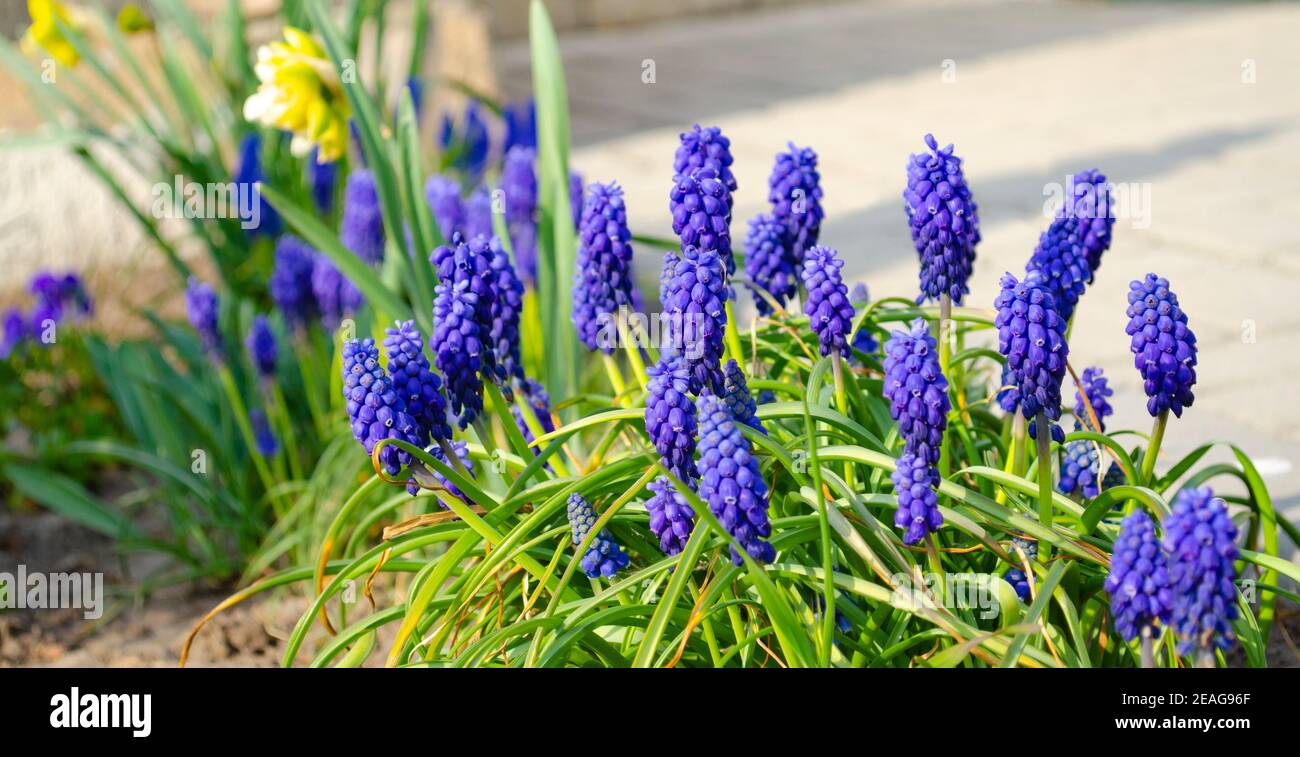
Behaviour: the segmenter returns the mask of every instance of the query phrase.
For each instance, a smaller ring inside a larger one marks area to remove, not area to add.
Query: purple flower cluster
[[[684,257],[676,262],[667,286],[664,306],[669,315],[680,316],[680,320],[674,323],[671,338],[675,350],[682,352],[691,377],[691,394],[697,394],[706,388],[714,392],[723,392],[724,380],[720,366],[727,316],[724,305],[730,294],[723,264],[717,251],[687,248]]]
[[[927,134],[924,140],[930,151],[912,155],[907,168],[907,185],[903,195],[913,241],[921,260],[920,277],[921,295],[916,300],[937,299],[946,292],[958,305],[968,290],[967,281],[972,271],[976,245],[980,240],[977,208],[964,178],[961,160],[954,155],[951,144],[940,150],[934,136]]]
[[[1236,562],[1239,552],[1236,544],[1237,530],[1222,500],[1216,497],[1210,488],[1184,489],[1174,499],[1171,514],[1165,518],[1163,547],[1168,555],[1169,581],[1173,596],[1171,624],[1180,637],[1178,647],[1180,654],[1189,654],[1193,649],[1228,648],[1236,641],[1231,622],[1237,618]]]
[[[285,234],[278,239],[274,254],[274,265],[269,284],[270,295],[286,322],[292,329],[306,330],[320,314],[313,289],[313,277],[318,253],[304,241],[293,235]]]
[[[696,408],[689,398],[691,375],[680,356],[664,355],[656,365],[650,367],[647,372],[649,377],[645,407],[644,422],[647,435],[668,470],[684,481],[693,481],[698,474],[694,458],[696,446]]]
[[[1065,445],[1063,458],[1061,464],[1060,478],[1057,486],[1059,491],[1068,495],[1080,491],[1086,499],[1096,497],[1100,492],[1099,469],[1099,453],[1095,444],[1091,441],[1079,439],[1070,442]]]
[[[1007,358],[1004,382],[1013,387],[1013,394],[1003,403],[1003,407],[1018,405],[1026,418],[1032,418],[1042,411],[1050,421],[1059,421],[1061,405],[1060,387],[1066,368],[1068,349],[1064,336],[1065,323],[1056,309],[1052,295],[1045,289],[1029,281],[1021,282],[1008,272],[1000,281],[1001,289],[994,302],[997,312],[995,323],[999,337],[999,351]]]
[[[273,432],[266,416],[262,410],[254,408],[249,413],[249,419],[253,434],[257,453],[263,457],[273,457],[278,451],[278,441]]]
[[[448,421],[446,401],[442,393],[442,380],[432,370],[423,349],[423,337],[410,320],[387,329],[383,344],[388,358],[388,370],[394,390],[404,403],[407,412],[419,426],[422,438],[443,440],[452,438],[452,430]]]
[[[332,331],[338,328],[345,316],[355,314],[364,304],[364,298],[359,289],[337,269],[327,256],[318,253],[315,257],[311,278],[311,289],[322,324],[328,330]]]
[[[466,211],[461,201],[459,184],[452,178],[436,174],[430,176],[426,181],[424,189],[426,201],[430,208],[443,240],[447,241],[452,239],[455,233],[464,231],[466,223]]]
[[[549,401],[549,395],[541,384],[530,378],[525,378],[520,384],[520,389],[526,401],[533,411],[544,434],[555,430],[554,422],[551,413]],[[535,437],[521,409],[515,405],[511,405],[511,411],[518,429],[526,442],[530,444],[534,441]],[[541,449],[534,449],[535,455],[541,454]]]
[[[1148,272],[1145,279],[1131,282],[1128,300],[1126,333],[1132,337],[1130,348],[1135,357],[1134,362],[1144,381],[1144,389],[1148,397],[1147,408],[1152,417],[1171,409],[1175,416],[1180,416],[1183,408],[1192,405],[1194,398],[1192,390],[1196,380],[1197,347],[1194,333],[1189,329],[1187,316],[1180,307],[1177,296],[1171,291],[1167,280]]]
[[[729,359],[724,368],[725,387],[722,397],[722,402],[735,420],[765,434],[767,433],[762,423],[756,416],[757,405],[750,393],[745,376],[735,359]]]
[[[1013,587],[1021,601],[1028,601],[1031,596],[1031,582],[1029,577],[1019,565],[1013,565],[1004,575],[1004,579]],[[1024,552],[1027,558],[1031,561],[1037,557],[1037,542],[1022,538],[1018,536],[1013,538],[1014,545]],[[1016,559],[1020,558],[1018,552],[1011,551],[1011,556]]]
[[[1105,580],[1104,588],[1110,596],[1115,628],[1125,640],[1131,641],[1145,630],[1154,630],[1157,621],[1163,624],[1169,623],[1173,597],[1167,558],[1163,552],[1152,521],[1144,511],[1137,510],[1122,520],[1119,534],[1114,544],[1110,570]]]
[[[608,529],[603,529],[595,538],[579,563],[585,574],[590,578],[602,577],[609,578],[628,565],[631,559],[626,552],[614,539]],[[590,504],[579,493],[575,492],[570,495],[567,503],[566,514],[571,530],[572,544],[579,545],[594,526],[597,518]]]
[[[725,264],[727,274],[734,274],[735,266],[729,231],[732,200],[730,191],[712,168],[704,167],[674,177],[674,184],[669,196],[673,230],[680,236],[683,250],[697,248],[702,251],[716,251]]]
[[[865,326],[853,334],[852,349],[866,354],[870,354],[876,351],[877,343],[873,335]],[[850,304],[856,308],[864,308],[870,303],[867,286],[859,281],[850,291],[849,298]]]
[[[356,169],[349,174],[344,191],[344,201],[339,238],[343,245],[367,263],[374,264],[381,262],[384,256],[385,234],[380,205],[374,178],[370,171],[365,169]]]
[[[260,154],[262,143],[260,135],[256,132],[250,132],[242,138],[239,150],[239,161],[233,180],[240,193],[252,193],[257,202],[256,215],[256,223],[244,229],[250,238],[260,236],[273,237],[279,233],[281,228],[281,220],[278,214],[267,200],[263,198],[259,189],[254,188],[267,180],[261,164]],[[240,218],[241,222],[252,224],[254,218]]]
[[[537,275],[537,229],[538,183],[535,167],[536,149],[525,147],[512,147],[504,156],[500,179],[500,183],[505,195],[505,218],[511,241],[511,248],[523,278],[529,282],[535,282]]]
[[[799,148],[790,142],[788,152],[778,153],[769,180],[769,200],[774,218],[784,223],[789,231],[790,258],[796,266],[802,263],[806,251],[817,244],[824,214],[821,204],[823,194],[817,169],[817,155],[810,147]]]
[[[578,249],[572,293],[573,301],[571,318],[580,340],[590,351],[600,349],[611,355],[616,345],[612,343],[602,344],[600,337],[605,323],[616,315],[620,307],[632,308],[633,276],[631,234],[628,228],[622,189],[615,183],[606,184],[592,183],[584,206],[578,233]]]
[[[758,461],[753,457],[750,443],[740,430],[735,420],[717,397],[705,394],[698,398],[696,408],[700,423],[699,460],[700,480],[699,489],[701,498],[708,503],[711,512],[751,558],[762,563],[769,563],[775,559],[775,549],[766,539],[772,531],[768,517],[768,489],[759,472]],[[731,551],[734,565],[744,564],[740,554],[733,545]]]
[[[451,155],[450,164],[464,175],[467,185],[477,185],[481,179],[486,168],[491,145],[488,126],[480,111],[481,107],[477,100],[470,99],[467,103],[459,124],[454,123],[451,114],[443,113],[439,135],[439,142],[444,152]]]
[[[1114,412],[1107,399],[1114,394],[1100,368],[1086,367],[1080,377],[1080,387],[1076,389],[1076,402],[1074,408],[1074,414],[1078,423],[1091,430],[1092,424],[1084,399],[1085,394],[1101,428],[1096,430],[1105,431],[1105,418]]]
[[[733,159],[730,150],[730,141],[721,131],[719,127],[705,127],[695,124],[692,129],[680,134],[680,144],[675,153],[674,160],[674,174],[678,176],[686,176],[700,169],[707,169],[723,183],[729,192],[735,192],[738,186],[731,169]]]
[[[483,409],[481,372],[483,368],[486,335],[480,327],[480,300],[478,295],[470,289],[470,281],[463,280],[453,284],[445,281],[437,285],[433,312],[434,324],[432,342],[435,347],[435,365],[444,378],[450,411],[457,416],[460,428],[464,429],[476,419]]]
[[[198,335],[203,349],[210,359],[218,361],[223,359],[224,344],[219,325],[219,302],[215,290],[209,285],[191,276],[185,294],[185,308],[188,319]]]
[[[537,144],[536,108],[534,98],[504,104],[502,110],[502,119],[505,125],[505,131],[504,152],[508,153],[514,147],[536,148]]]
[[[1092,277],[1082,243],[1082,227],[1080,221],[1070,216],[1060,216],[1054,220],[1042,235],[1026,267],[1026,281],[1031,281],[1051,292],[1061,318],[1068,321]]]
[[[8,308],[0,319],[0,359],[7,359],[18,347],[29,339],[40,344],[52,343],[51,334],[47,333],[52,326],[64,320],[67,315],[84,316],[91,312],[92,304],[80,278],[74,274],[55,274],[48,271],[40,271],[29,281],[29,291],[34,296],[30,315],[26,315],[17,307]]]
[[[1072,178],[1073,191],[1062,212],[1079,219],[1080,225],[1079,236],[1085,254],[1089,276],[1088,283],[1091,284],[1104,253],[1111,245],[1113,228],[1115,221],[1107,177],[1097,169],[1090,169],[1076,174]]]
[[[368,455],[373,454],[376,445],[386,439],[400,440],[418,447],[424,447],[418,424],[406,411],[405,403],[380,364],[379,353],[373,339],[351,340],[344,343],[342,353],[343,392],[354,438],[360,442]],[[402,466],[410,463],[410,454],[393,445],[382,448],[379,459],[388,475],[396,475]]]
[[[882,394],[889,399],[891,417],[898,423],[900,434],[905,442],[904,451],[915,455],[932,466],[938,463],[950,405],[947,380],[940,368],[936,339],[928,333],[926,321],[918,317],[911,325],[910,331],[895,330],[885,346],[884,377]]]
[[[247,336],[245,344],[259,377],[268,378],[273,377],[276,371],[276,365],[278,354],[278,347],[276,338],[271,328],[267,317],[263,315],[257,315]]]
[[[309,157],[304,163],[305,180],[309,189],[315,205],[320,212],[326,214],[330,213],[334,205],[334,197],[338,166],[337,162],[321,163],[317,161],[318,149],[313,149]]]
[[[810,326],[818,337],[821,356],[825,356],[835,352],[846,358],[850,356],[850,346],[848,338],[852,328],[854,309],[848,298],[848,290],[841,277],[841,270],[844,264],[834,249],[824,246],[816,246],[807,251],[801,274],[807,293],[803,311],[809,318]]]
[[[744,242],[745,258],[745,270],[754,286],[766,292],[783,307],[797,293],[799,263],[791,255],[791,240],[788,225],[770,213],[762,213],[749,221],[749,230]],[[756,293],[754,299],[755,307],[761,315],[770,315],[775,311],[767,299]]]
[[[649,515],[649,525],[652,532],[659,541],[660,550],[670,556],[681,552],[694,528],[695,512],[686,499],[667,478],[662,477],[649,483],[647,487],[653,494],[644,504]]]
[[[891,475],[898,501],[894,522],[895,526],[904,530],[903,540],[905,544],[912,545],[918,543],[929,533],[937,532],[944,520],[937,503],[937,488],[940,482],[939,470],[922,457],[908,451],[898,459],[895,471]]]
[[[489,239],[489,248],[493,254],[491,264],[494,281],[494,298],[491,326],[489,330],[490,348],[496,377],[507,399],[513,399],[511,388],[512,382],[524,380],[519,331],[519,324],[523,309],[524,285],[519,279],[507,253],[497,237]]]

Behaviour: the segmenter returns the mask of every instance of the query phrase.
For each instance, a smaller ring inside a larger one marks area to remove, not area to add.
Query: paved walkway
[[[571,84],[576,165],[590,178],[623,182],[634,231],[670,236],[666,199],[675,134],[695,121],[721,125],[732,140],[739,186],[733,234],[742,235],[748,218],[763,209],[772,155],[790,139],[818,150],[828,213],[821,239],[842,251],[850,278],[868,283],[874,296],[915,293],[915,260],[900,204],[905,160],[927,131],[956,144],[980,210],[983,234],[969,303],[988,307],[1002,271],[1019,272],[1044,227],[1045,191],[1074,171],[1099,166],[1115,182],[1133,183],[1148,203],[1116,226],[1114,245],[1080,307],[1071,347],[1075,365],[1101,365],[1117,386],[1118,424],[1145,430],[1149,425],[1123,329],[1126,283],[1152,270],[1171,279],[1201,343],[1198,400],[1167,436],[1166,458],[1207,439],[1232,439],[1261,463],[1278,505],[1300,520],[1299,314],[1293,306],[1300,291],[1300,200],[1293,181],[1300,166],[1300,6],[1279,4],[1214,6],[1077,2],[964,2],[823,5],[679,22],[646,29],[569,36],[561,39]],[[502,82],[521,91],[529,86],[525,49],[505,50]],[[641,83],[643,61],[655,61],[655,84]]]

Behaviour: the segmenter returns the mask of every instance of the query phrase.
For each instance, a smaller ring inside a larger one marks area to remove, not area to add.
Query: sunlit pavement
[[[1115,427],[1149,428],[1124,329],[1127,283],[1151,270],[1169,278],[1200,341],[1197,403],[1172,425],[1162,457],[1170,463],[1205,439],[1233,440],[1260,462],[1279,509],[1300,520],[1300,437],[1298,297],[1300,290],[1300,200],[1294,183],[1300,163],[1300,6],[1057,2],[922,2],[819,5],[680,21],[647,28],[570,35],[562,38],[573,109],[574,163],[590,179],[622,181],[634,232],[671,236],[666,206],[676,134],[696,121],[720,125],[732,140],[739,186],[733,229],[739,251],[747,220],[766,206],[766,179],[774,154],[789,139],[819,151],[827,214],[821,240],[841,250],[849,279],[867,282],[874,296],[915,293],[915,260],[901,207],[904,161],[930,131],[966,159],[966,174],[980,208],[983,236],[968,305],[989,307],[1002,271],[1020,272],[1046,222],[1047,192],[1073,172],[1094,166],[1134,191],[1097,278],[1080,305],[1071,344],[1075,366],[1101,365],[1117,389]],[[515,44],[502,51],[502,81],[516,93],[529,87],[526,49]],[[656,266],[659,254],[644,250],[641,265]]]

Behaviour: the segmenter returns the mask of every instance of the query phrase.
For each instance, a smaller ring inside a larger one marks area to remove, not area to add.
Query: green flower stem
[[[1167,409],[1156,416],[1147,448],[1142,458],[1139,485],[1150,486],[1154,472],[1155,462],[1160,449],[1167,424],[1169,413]]]
[[[626,383],[618,366],[612,355],[606,354],[602,352],[601,355],[603,364],[610,382],[615,394],[619,399],[620,404],[628,407],[628,399],[625,395],[626,391]]]
[[[627,351],[629,360],[632,366],[635,376],[643,391],[648,391],[648,378],[646,368],[640,352],[640,335],[632,335],[628,327],[628,309],[621,306],[618,318],[619,330],[619,344]]]
[[[1035,426],[1036,430],[1039,513],[1040,524],[1050,529],[1053,521],[1051,444],[1050,427],[1045,413],[1039,412],[1036,417]],[[1040,540],[1039,549],[1039,558],[1044,564],[1050,558],[1050,544]]]
[[[294,480],[303,480],[304,475],[291,419],[289,415],[287,403],[278,382],[270,381],[271,406],[273,411],[292,474]]]
[[[302,355],[298,363],[300,370],[302,382],[302,387],[313,422],[318,434],[323,437],[326,435],[327,424],[315,390],[320,385],[316,364],[317,354],[314,346],[309,339],[303,339],[298,342]]]
[[[1196,657],[1196,667],[1201,668],[1210,668],[1212,669],[1217,667],[1216,656],[1213,647],[1209,646],[1203,646],[1198,651]]]
[[[273,496],[274,481],[265,459],[259,452],[243,400],[239,393],[229,366],[223,364],[219,370],[219,375],[237,424],[243,437],[267,496],[270,498],[277,517],[283,516],[279,500]]]
[[[1140,652],[1142,668],[1154,668],[1155,664],[1153,644],[1151,637],[1151,632],[1149,627],[1144,627],[1141,632]]]
[[[937,340],[939,348],[939,359],[941,372],[947,380],[951,374],[951,339],[952,321],[951,317],[952,303],[949,294],[942,294],[940,300]],[[947,427],[941,435],[939,469],[941,477],[946,478],[951,474],[951,453],[948,443]],[[953,386],[950,381],[950,391]]]
[[[846,388],[843,372],[842,355],[837,351],[832,354],[832,369],[834,381],[836,406],[840,413],[846,417],[850,417]],[[845,481],[850,488],[855,488],[855,477],[854,464],[850,461],[845,461],[844,468]]]
[[[724,305],[726,317],[725,337],[727,349],[740,366],[745,364],[744,354],[739,336],[732,300],[727,300]]]

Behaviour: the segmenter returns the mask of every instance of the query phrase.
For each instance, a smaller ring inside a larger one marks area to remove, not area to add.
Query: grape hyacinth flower
[[[1065,445],[1057,491],[1069,495],[1081,490],[1084,497],[1091,499],[1100,493],[1099,478],[1099,469],[1100,459],[1097,447],[1093,442],[1081,439],[1069,442]]]
[[[745,258],[745,269],[754,287],[761,288],[783,307],[797,293],[799,264],[791,256],[791,239],[788,225],[769,213],[762,213],[749,221],[749,230],[744,242]],[[755,307],[761,315],[770,315],[775,311],[767,299],[756,292],[754,298]]]
[[[1090,169],[1071,176],[1072,190],[1066,201],[1068,205],[1062,210],[1080,221],[1079,237],[1084,251],[1089,273],[1088,284],[1092,283],[1103,254],[1110,247],[1115,220],[1107,177],[1097,169]]]
[[[339,237],[343,245],[364,261],[371,264],[382,262],[384,255],[385,233],[374,176],[367,169],[356,169],[349,174],[344,191],[344,202]]]
[[[328,257],[323,254],[316,254],[311,277],[312,292],[323,325],[328,331],[333,331],[339,327],[344,317],[354,314],[364,305],[364,298],[359,289],[335,267]]]
[[[315,205],[320,212],[327,214],[332,211],[334,204],[334,196],[338,167],[337,163],[332,162],[322,163],[318,161],[319,150],[314,148],[312,153],[304,164],[305,179]]]
[[[849,301],[847,288],[842,281],[841,270],[844,264],[834,249],[824,246],[816,246],[807,251],[801,274],[807,293],[807,298],[804,304],[804,313],[809,317],[810,327],[818,336],[821,356],[837,353],[846,359],[851,355],[848,339],[855,311]]]
[[[1173,598],[1171,624],[1179,637],[1178,650],[1180,654],[1190,654],[1194,648],[1207,655],[1214,646],[1226,650],[1236,641],[1231,622],[1237,618],[1236,568],[1235,563],[1239,553],[1236,545],[1237,529],[1227,511],[1223,500],[1216,497],[1209,487],[1181,490],[1172,502],[1172,513],[1165,518],[1163,547],[1168,555],[1169,582]]]
[[[678,176],[688,175],[698,169],[709,169],[718,177],[730,192],[735,192],[738,186],[731,169],[733,158],[730,152],[730,141],[721,131],[719,127],[705,127],[695,124],[692,129],[680,134],[680,144],[675,153],[674,160],[674,174]]]
[[[494,292],[491,324],[489,329],[490,351],[497,380],[507,400],[513,398],[511,387],[513,381],[522,381],[525,377],[522,362],[519,329],[519,323],[523,308],[524,286],[519,279],[507,253],[497,237],[489,239],[489,248],[492,254],[491,264]]]
[[[958,305],[968,290],[967,281],[972,271],[976,245],[981,241],[977,209],[964,177],[961,160],[954,155],[951,143],[941,150],[933,135],[926,134],[925,141],[931,152],[912,155],[907,168],[907,186],[903,194],[913,241],[921,260],[919,303],[927,299],[938,299],[946,293]]]
[[[682,352],[691,376],[691,394],[698,394],[706,388],[718,394],[725,388],[720,364],[727,318],[725,305],[730,293],[723,264],[717,251],[687,248],[683,259],[677,262],[669,283],[665,307],[669,314],[680,317],[680,321],[671,325],[673,349]]]
[[[766,435],[766,431],[762,423],[756,416],[757,405],[750,393],[745,376],[735,359],[729,359],[724,368],[725,387],[722,397],[722,401],[735,420],[748,426]]]
[[[480,106],[477,100],[471,99],[467,102],[459,128],[454,124],[450,114],[444,114],[440,131],[440,144],[444,151],[454,150],[451,164],[465,176],[467,185],[476,185],[480,182],[487,164],[488,154],[490,150],[490,137],[487,125],[480,112]]]
[[[442,393],[442,379],[432,371],[425,353],[423,337],[415,327],[413,321],[407,320],[387,329],[383,344],[388,360],[388,369],[394,391],[402,400],[408,413],[419,426],[422,438],[431,438],[435,440],[449,440],[453,433],[448,420],[446,401]]]
[[[254,317],[253,323],[246,340],[246,347],[259,376],[263,378],[270,378],[275,375],[278,350],[276,338],[269,324],[268,318],[262,314]]]
[[[444,378],[450,411],[457,416],[459,427],[463,430],[476,419],[483,409],[482,384],[480,373],[483,369],[484,339],[488,337],[481,329],[479,323],[479,296],[471,290],[468,279],[453,284],[445,281],[437,285],[433,314],[434,320],[432,343],[435,347],[435,365]]]
[[[904,530],[903,540],[906,545],[918,544],[928,533],[936,533],[944,521],[937,502],[937,488],[940,482],[938,469],[917,453],[906,452],[898,459],[895,471],[891,475],[898,501],[893,525]]]
[[[1074,408],[1074,414],[1079,424],[1090,430],[1105,431],[1105,418],[1113,414],[1113,410],[1107,399],[1114,394],[1101,368],[1093,367],[1086,367],[1080,377],[1080,387],[1076,388],[1076,402]],[[1101,429],[1093,429],[1091,418],[1086,408],[1090,403]],[[1087,403],[1083,400],[1086,393]]]
[[[727,275],[734,274],[735,264],[730,241],[731,195],[725,184],[710,167],[693,169],[690,174],[676,176],[669,196],[674,232],[680,236],[683,250],[695,247],[702,251],[716,251],[725,263]]]
[[[602,529],[596,536],[588,549],[581,559],[579,565],[589,578],[605,577],[610,578],[630,563],[630,558],[624,549],[614,539],[608,529]],[[575,492],[570,495],[567,503],[566,514],[570,525],[572,542],[575,546],[580,544],[593,527],[597,519],[591,506],[579,493]]]
[[[492,202],[490,194],[487,188],[481,186],[469,194],[464,203],[464,223],[463,234],[466,240],[471,240],[480,236],[489,237],[494,234],[492,215]],[[451,237],[446,237],[449,242]]]
[[[698,474],[694,458],[696,447],[696,408],[689,398],[691,375],[682,358],[676,355],[664,355],[657,364],[649,368],[644,420],[647,435],[666,468],[683,481],[693,481]]]
[[[189,320],[199,337],[203,350],[211,360],[221,362],[224,347],[219,325],[219,302],[215,290],[209,285],[191,276],[185,294],[185,309]]]
[[[877,346],[876,340],[870,331],[865,326],[854,333],[851,349],[867,354],[875,353]],[[869,304],[869,294],[866,285],[859,282],[850,290],[849,299],[850,304],[856,309],[863,308]]]
[[[1026,280],[1031,280],[1051,292],[1061,318],[1068,321],[1092,276],[1081,241],[1081,226],[1077,219],[1068,216],[1056,218],[1042,235],[1026,267]]]
[[[1130,348],[1135,357],[1134,362],[1144,381],[1144,389],[1148,397],[1147,410],[1153,417],[1169,409],[1180,418],[1183,408],[1192,405],[1194,398],[1192,390],[1196,380],[1197,349],[1195,336],[1188,326],[1188,318],[1180,307],[1177,296],[1170,290],[1167,279],[1148,273],[1145,279],[1131,282],[1128,300],[1126,333],[1132,337]]]
[[[241,197],[248,193],[256,202],[256,212],[252,217],[240,218],[241,224],[249,238],[255,238],[259,236],[273,237],[280,232],[281,224],[280,217],[268,201],[262,197],[259,185],[267,180],[261,164],[260,154],[262,143],[260,135],[256,132],[249,132],[242,138],[239,149],[239,162],[232,180]]]
[[[672,251],[664,252],[663,262],[659,279],[659,293],[660,303],[666,312],[668,305],[670,290],[669,288],[675,275],[676,268],[681,259],[678,253]]]
[[[670,556],[680,553],[685,546],[694,527],[695,512],[686,499],[667,478],[661,477],[646,485],[653,495],[644,503],[649,516],[650,530],[658,540],[661,551]],[[687,482],[693,486],[693,482]]]
[[[466,212],[460,197],[460,187],[455,180],[445,176],[435,174],[428,178],[424,186],[425,197],[440,231],[443,241],[451,240],[456,232],[464,232],[466,224]]]
[[[535,167],[536,152],[533,148],[515,147],[505,153],[499,182],[505,196],[505,219],[511,242],[511,248],[520,271],[525,281],[535,282],[537,274],[537,240],[538,183]]]
[[[631,234],[628,229],[622,189],[615,183],[606,184],[594,183],[590,186],[579,229],[576,271],[573,280],[573,301],[571,318],[580,340],[590,352],[599,349],[611,355],[617,344],[602,342],[602,334],[608,336],[604,326],[617,315],[620,307],[632,308],[633,279]]]
[[[1007,358],[1004,382],[1014,387],[1014,394],[1002,407],[1018,405],[1025,418],[1031,419],[1041,412],[1052,422],[1059,420],[1061,405],[1060,387],[1066,368],[1068,349],[1064,336],[1065,322],[1058,314],[1052,295],[1044,288],[1028,280],[1021,282],[1008,272],[1000,281],[1001,290],[993,302],[996,309],[995,325],[999,334],[999,351]],[[1053,422],[1052,433],[1055,438],[1060,432]]]
[[[769,180],[769,201],[773,207],[772,216],[786,225],[790,233],[790,259],[795,266],[802,264],[806,251],[817,245],[824,213],[821,204],[823,194],[817,169],[817,154],[809,147],[800,148],[789,142],[789,152],[778,153]]]
[[[571,169],[569,175],[569,199],[573,222],[576,231],[581,223],[581,215],[583,207],[583,192],[584,182],[582,176],[578,171]]]
[[[1004,574],[1004,578],[1013,588],[1021,601],[1028,602],[1031,597],[1031,584],[1029,576],[1025,573],[1021,566],[1015,565]],[[1035,560],[1037,553],[1037,542],[1014,536],[1012,543],[1024,552],[1028,560]],[[1019,554],[1013,550],[1009,551],[1013,558],[1018,558]]]
[[[700,476],[699,493],[714,515],[751,558],[761,563],[771,563],[775,558],[775,549],[766,539],[772,533],[768,516],[768,488],[761,475],[749,441],[740,430],[735,420],[717,397],[706,394],[697,398],[696,409],[700,422]],[[744,560],[734,546],[730,546],[733,563],[739,567]]]
[[[1142,510],[1136,510],[1121,521],[1120,532],[1114,544],[1110,570],[1105,580],[1104,587],[1109,596],[1115,628],[1127,642],[1141,635],[1155,636],[1154,630],[1157,622],[1169,624],[1173,602],[1168,561],[1162,549],[1151,518]]]
[[[3,317],[0,317],[0,360],[7,360],[25,339],[28,334],[26,320],[21,310],[15,307],[11,307],[4,312]]]
[[[263,457],[272,457],[278,452],[278,441],[270,427],[265,413],[259,409],[254,408],[249,413],[249,418],[254,437],[257,452]]]
[[[463,304],[474,306],[464,314],[473,318],[477,326],[475,337],[478,342],[475,346],[480,349],[479,366],[484,378],[495,380],[505,378],[503,360],[509,363],[511,304],[498,301],[504,295],[511,300],[515,294],[512,282],[505,282],[506,288],[501,286],[501,260],[507,260],[499,239],[495,237],[478,236],[468,241],[454,237],[451,244],[438,247],[430,257],[441,282],[455,286],[465,284],[467,294],[475,295],[472,300],[466,299]],[[516,309],[514,316],[513,346],[517,350],[517,320],[518,314]],[[497,350],[501,341],[505,341],[506,350],[499,356]],[[451,377],[440,365],[451,391]],[[442,349],[435,324],[435,342]]]
[[[910,331],[895,330],[885,346],[883,394],[890,402],[890,416],[898,423],[900,434],[905,442],[905,452],[914,454],[932,466],[938,463],[950,408],[947,380],[940,368],[936,339],[928,333],[926,321],[918,317],[911,325]]]
[[[537,148],[536,108],[534,98],[504,104],[502,108],[502,118],[505,124],[506,131],[504,143],[504,152],[508,153],[513,147]]]
[[[280,310],[285,322],[293,329],[307,329],[312,321],[320,316],[313,290],[312,280],[317,252],[304,241],[294,235],[286,234],[279,238],[274,252],[274,265],[269,284],[271,298]]]
[[[406,411],[405,404],[380,364],[379,353],[372,338],[362,340],[349,340],[344,343],[342,351],[343,391],[354,439],[360,442],[368,455],[372,455],[377,444],[386,439],[400,440],[421,448],[425,443],[417,423]],[[379,456],[380,463],[389,476],[396,475],[402,466],[411,464],[410,454],[392,444],[383,448]]]

